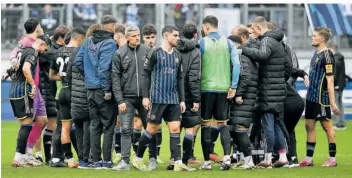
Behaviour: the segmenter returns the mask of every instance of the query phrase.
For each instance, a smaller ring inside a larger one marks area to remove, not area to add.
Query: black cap
[[[101,23],[102,25],[114,23],[118,23],[117,22],[116,18],[111,15],[104,15],[101,19]]]

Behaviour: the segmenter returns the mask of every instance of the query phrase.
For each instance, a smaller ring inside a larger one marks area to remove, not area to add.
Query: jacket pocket
[[[128,69],[131,64],[132,61],[130,60],[132,59],[127,56],[125,57],[121,60],[121,64],[123,71],[124,71],[128,72],[126,70]]]

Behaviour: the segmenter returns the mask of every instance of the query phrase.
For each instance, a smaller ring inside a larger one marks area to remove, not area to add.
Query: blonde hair
[[[266,29],[268,28],[266,19],[262,16],[258,16],[254,18],[252,22],[252,25],[256,25],[261,26],[261,27]]]
[[[315,30],[314,31],[318,33],[319,35],[323,37],[325,42],[328,42],[330,38],[330,37],[332,34],[330,29],[326,27],[317,27],[313,29]]]

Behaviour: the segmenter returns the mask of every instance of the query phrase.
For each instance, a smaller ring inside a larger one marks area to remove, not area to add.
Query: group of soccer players
[[[328,137],[330,157],[322,166],[332,167],[337,165],[335,157],[336,153],[335,135],[331,122],[331,109],[337,116],[339,112],[335,104],[333,80],[334,60],[332,53],[326,46],[331,34],[330,30],[325,27],[315,28],[311,43],[317,49],[312,59],[309,75],[298,68],[297,60],[293,51],[283,40],[284,34],[273,22],[268,22],[262,17],[257,17],[248,25],[240,25],[233,30],[231,36],[225,37],[218,32],[218,19],[214,16],[206,16],[202,23],[202,38],[198,38],[198,26],[190,21],[181,29],[168,25],[163,28],[161,46],[156,46],[157,30],[154,25],[148,24],[141,30],[136,26],[118,24],[116,19],[110,15],[104,15],[101,20],[101,24],[92,24],[88,30],[78,27],[73,28],[60,26],[56,29],[52,38],[44,34],[38,19],[29,19],[23,24],[27,34],[19,41],[11,56],[11,67],[4,76],[11,76],[12,82],[10,93],[10,99],[15,117],[20,123],[15,156],[12,165],[16,167],[41,166],[44,161],[52,167],[87,168],[123,170],[131,170],[131,165],[141,171],[155,170],[162,161],[159,156],[162,137],[162,119],[166,122],[170,135],[170,157],[168,169],[176,171],[196,171],[190,164],[202,164],[194,156],[194,146],[198,130],[201,128],[201,142],[204,160],[200,170],[212,170],[211,159],[221,164],[221,170],[281,167],[312,166],[315,143],[315,122],[320,121]],[[306,105],[307,158],[298,165],[294,129],[303,111],[304,104],[290,79],[302,76],[308,89]],[[259,129],[264,133],[265,152],[262,160],[253,160],[252,149]],[[214,146],[219,134],[224,153],[221,160],[214,152]],[[45,160],[42,159],[40,137],[44,129],[43,137]],[[145,165],[143,157],[147,146],[149,150],[149,163]],[[112,162],[112,149],[114,145],[117,158]],[[183,127],[185,131],[182,145],[179,137]],[[78,156],[78,162],[73,158],[72,144]],[[131,146],[134,154],[131,162]],[[141,31],[144,43],[141,45]],[[32,155],[35,147],[37,155]],[[235,152],[240,152],[240,158]]]

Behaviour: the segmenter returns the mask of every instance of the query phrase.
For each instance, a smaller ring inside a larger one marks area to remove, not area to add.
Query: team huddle
[[[221,165],[221,170],[313,166],[313,157],[316,141],[315,124],[319,120],[327,135],[329,146],[329,159],[321,166],[328,167],[337,167],[336,154],[335,133],[330,119],[332,114],[339,115],[334,96],[334,57],[327,44],[331,35],[330,29],[323,27],[314,28],[311,45],[317,48],[311,61],[309,74],[299,69],[297,57],[291,47],[283,41],[284,33],[272,22],[267,22],[264,17],[258,16],[249,25],[240,25],[234,28],[229,37],[225,37],[218,32],[218,19],[214,16],[206,16],[202,23],[202,38],[198,38],[199,29],[195,23],[187,22],[182,29],[167,25],[161,31],[162,41],[160,46],[156,46],[157,29],[150,23],[140,30],[137,26],[118,24],[116,19],[110,15],[104,15],[101,19],[101,24],[93,24],[87,31],[80,27],[73,28],[65,26],[57,27],[52,37],[44,34],[38,19],[29,19],[23,24],[27,34],[21,38],[11,55],[11,67],[2,78],[11,77],[10,101],[15,117],[20,123],[15,154],[12,165],[16,167],[40,166],[45,163],[53,167],[130,170],[132,166],[141,171],[156,170],[164,161],[159,158],[162,139],[162,120],[166,122],[170,135],[170,157],[168,169],[176,171],[195,171],[195,165],[201,165],[199,170],[212,170],[212,161]],[[306,158],[299,163],[297,158],[295,128],[305,108],[307,137]],[[308,91],[305,103],[296,90],[295,83],[298,77],[303,78]],[[197,132],[201,129],[201,143],[204,162],[197,160],[194,155]],[[213,150],[219,135],[224,155],[221,159]],[[147,147],[149,151],[149,163],[145,164],[143,157]],[[185,133],[181,144],[180,134],[183,128]],[[77,154],[78,160],[73,157],[72,145]],[[41,148],[43,142],[45,159],[43,159]],[[116,155],[114,161],[112,154],[113,147]]]

